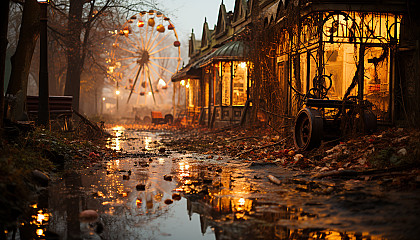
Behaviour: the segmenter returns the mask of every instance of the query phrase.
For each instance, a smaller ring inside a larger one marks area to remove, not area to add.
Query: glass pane
[[[222,62],[222,67],[221,72],[222,70],[222,105],[225,106],[229,106],[230,104],[231,83],[231,66],[230,62],[224,62],[223,64]]]
[[[232,90],[233,98],[232,105],[245,105],[247,94],[246,96],[247,84],[247,66],[246,62],[234,62],[234,66],[233,66],[235,70],[232,85],[233,83],[233,92]]]
[[[389,52],[388,48],[376,47],[371,47],[365,49],[365,64],[364,93],[364,98],[373,104],[373,111],[377,116],[378,120],[389,120],[389,103],[390,99],[389,88],[389,66],[390,68],[389,59]]]
[[[359,51],[358,45],[348,44],[335,43],[333,44],[325,44],[325,51],[324,55],[325,63],[324,75],[325,75],[330,77],[325,77],[326,84],[324,85],[331,88],[328,91],[327,97],[330,99],[339,100],[343,99],[345,93],[352,82],[356,72],[356,61]],[[357,87],[355,87],[349,96],[357,96]],[[328,80],[331,79],[331,82]]]
[[[208,107],[209,105],[210,90],[209,81],[209,74],[207,73],[208,74],[204,74],[204,91],[205,91],[204,96],[205,100],[204,98],[204,107]],[[205,71],[207,72],[207,68]]]
[[[215,104],[216,106],[220,106],[220,93],[221,95],[220,88],[220,67],[219,63],[216,63],[214,66],[214,72],[213,70],[214,76],[214,90],[215,88],[214,94]]]

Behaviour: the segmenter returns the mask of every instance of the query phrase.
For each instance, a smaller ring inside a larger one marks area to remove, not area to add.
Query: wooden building
[[[420,84],[418,71],[411,68],[419,69],[419,27],[418,4],[412,1],[402,0],[259,0],[236,0],[233,12],[226,12],[223,2],[220,6],[218,22],[213,31],[209,29],[207,22],[204,22],[202,40],[197,42],[193,33],[190,37],[190,63],[171,78],[175,82],[184,82],[188,89],[186,96],[186,109],[190,114],[190,121],[210,126],[236,123],[241,120],[248,99],[253,98],[253,107],[267,114],[270,121],[278,116],[294,117],[305,104],[306,99],[351,100],[362,102],[370,102],[372,110],[380,123],[392,124],[401,119],[404,112],[406,120],[419,119],[420,102],[419,95]],[[333,114],[333,110],[322,114]]]

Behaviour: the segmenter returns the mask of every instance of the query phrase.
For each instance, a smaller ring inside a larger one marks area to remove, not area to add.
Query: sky
[[[188,39],[193,28],[197,40],[201,40],[202,31],[204,20],[206,17],[210,29],[213,29],[217,21],[220,5],[222,0],[160,0],[156,1],[166,10],[166,15],[170,17],[175,26],[180,39],[183,44],[183,56],[183,60],[186,64],[188,61],[186,54],[188,51]],[[233,11],[235,0],[223,0],[227,11]]]

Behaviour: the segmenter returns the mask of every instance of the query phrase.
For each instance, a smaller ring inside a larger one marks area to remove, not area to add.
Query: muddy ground
[[[419,132],[411,129],[389,128],[368,136],[358,136],[325,143],[319,149],[301,153],[294,150],[291,139],[265,128],[229,128],[216,130],[200,129],[177,129],[166,126],[152,128],[132,126],[110,126],[109,131],[113,136],[105,146],[93,146],[91,141],[88,152],[73,149],[69,156],[75,156],[66,162],[63,171],[44,172],[50,179],[48,187],[36,186],[38,197],[28,203],[28,211],[17,220],[18,229],[8,228],[5,235],[7,239],[34,239],[416,239],[420,234],[418,223],[420,214]],[[86,210],[92,210],[98,215],[90,222],[80,216]]]

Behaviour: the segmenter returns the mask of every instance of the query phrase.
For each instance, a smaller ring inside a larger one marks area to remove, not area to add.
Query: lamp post
[[[118,113],[118,108],[119,108],[118,104],[118,100],[120,92],[117,88],[116,93],[116,109]]]
[[[47,7],[49,3],[49,0],[37,0],[40,5],[41,10],[40,25],[40,58],[39,81],[39,93],[38,116],[38,125],[43,125],[45,128],[50,129],[50,125],[49,120],[50,120],[49,107],[49,97],[48,74],[48,60],[47,37],[47,19],[48,21],[47,12]]]
[[[101,103],[101,115],[103,115],[103,106],[106,99],[107,98],[103,97]]]

